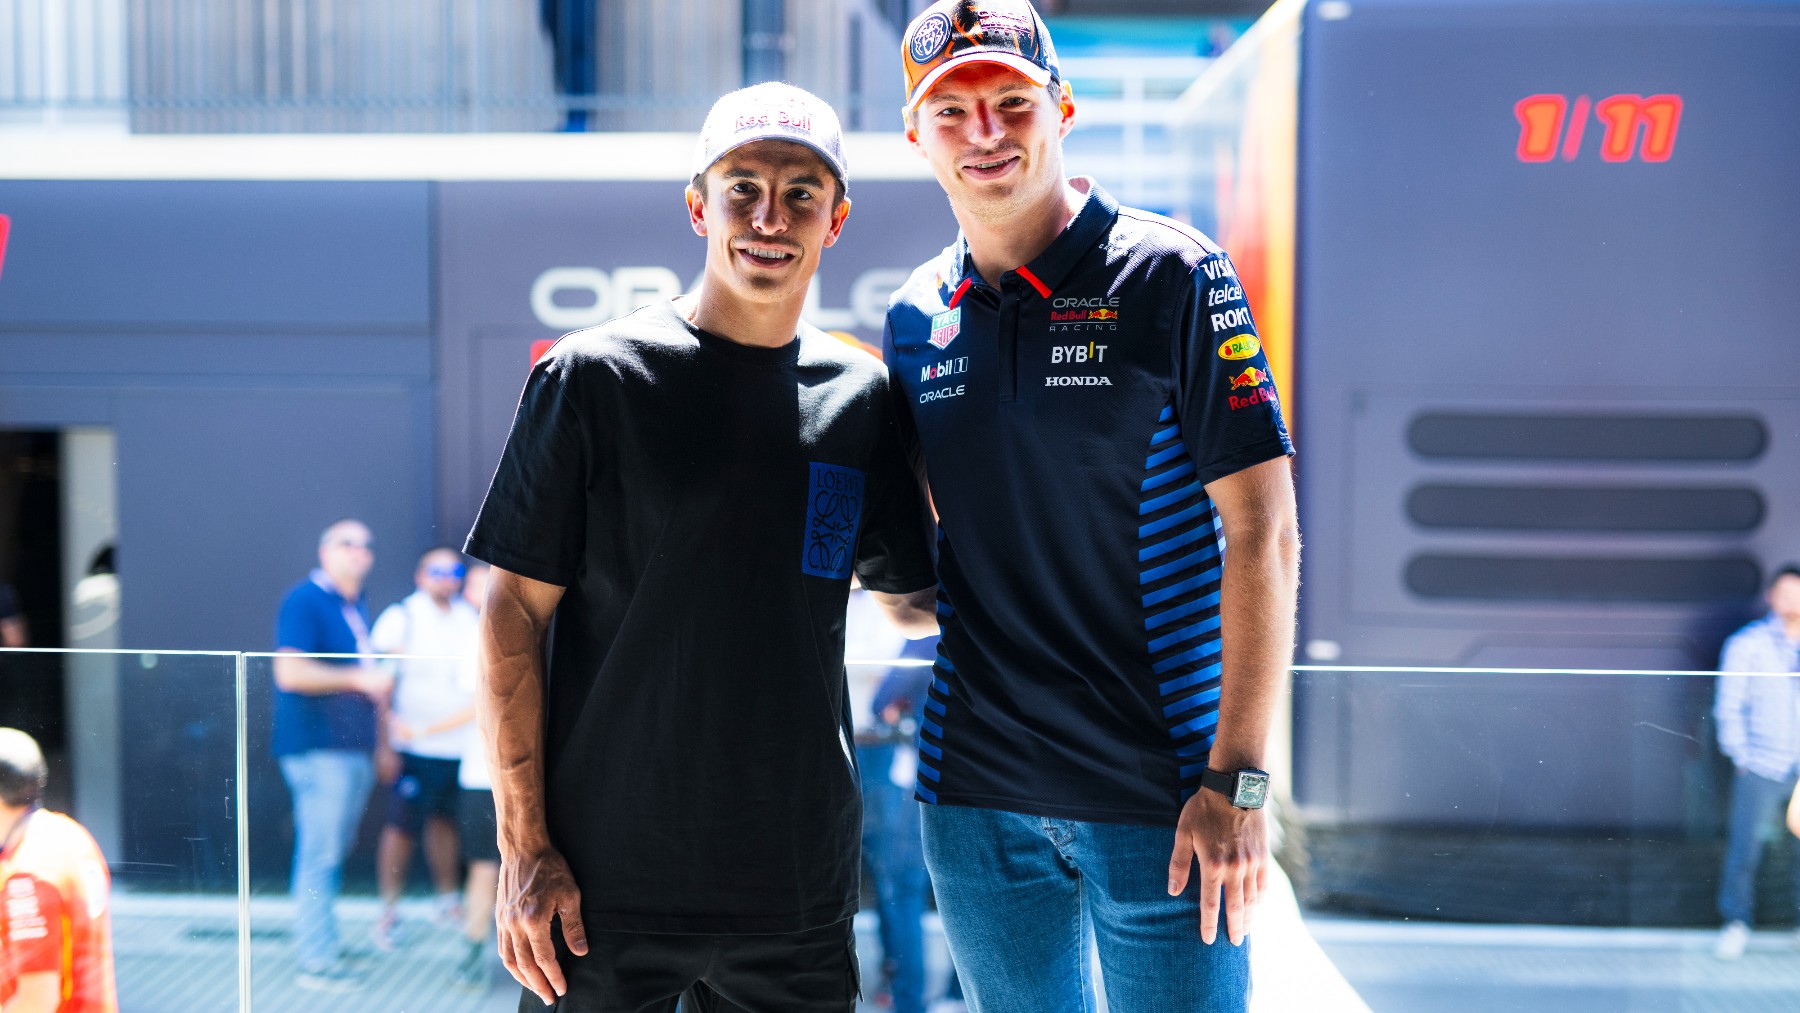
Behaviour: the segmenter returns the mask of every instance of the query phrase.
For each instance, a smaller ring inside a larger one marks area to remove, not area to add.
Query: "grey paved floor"
[[[1790,933],[1758,933],[1743,960],[1727,965],[1711,957],[1711,931],[1582,929],[1375,922],[1332,918],[1297,919],[1273,904],[1259,918],[1253,958],[1258,985],[1257,1013],[1351,1013],[1365,1009],[1387,1013],[1800,1013],[1800,956]],[[408,945],[392,954],[369,954],[370,988],[350,996],[324,996],[295,989],[284,899],[258,899],[252,906],[252,982],[256,1013],[344,1010],[390,1013],[496,1013],[517,1009],[518,990],[493,959],[487,992],[473,996],[451,987],[451,972],[460,953],[456,932],[430,927],[423,902],[409,908],[416,931]],[[122,894],[114,899],[115,949],[124,1013],[180,1013],[236,1010],[237,989],[235,906],[228,898],[195,898]],[[348,899],[340,908],[347,940],[364,949],[377,907],[368,899]],[[940,937],[932,923],[932,987],[939,987],[948,967]],[[873,954],[872,920],[859,918],[861,951]]]
[[[1505,1013],[1795,1013],[1800,1010],[1800,956],[1790,932],[1757,933],[1745,958],[1728,964],[1712,957],[1715,932],[1687,930],[1624,930],[1377,923],[1314,918],[1307,923],[1312,936],[1375,1013]]]

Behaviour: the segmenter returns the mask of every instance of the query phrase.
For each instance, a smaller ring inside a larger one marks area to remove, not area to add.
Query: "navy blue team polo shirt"
[[[890,304],[884,341],[887,362],[904,408],[903,429],[922,461],[939,515],[939,615],[943,631],[919,736],[921,800],[1089,821],[1173,825],[1213,746],[1221,686],[1219,598],[1223,542],[1205,484],[1293,451],[1240,282],[1227,256],[1205,236],[1169,219],[1120,206],[1089,180],[1074,181],[1089,194],[1079,214],[1039,258],[989,285],[976,273],[963,239],[915,271]]]

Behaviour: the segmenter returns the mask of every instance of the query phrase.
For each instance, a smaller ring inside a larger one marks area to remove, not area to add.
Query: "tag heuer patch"
[[[958,307],[932,317],[929,343],[940,349],[945,349],[959,333],[961,309]]]

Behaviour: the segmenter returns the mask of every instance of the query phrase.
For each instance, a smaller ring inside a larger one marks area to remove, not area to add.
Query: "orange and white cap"
[[[1042,87],[1062,78],[1048,29],[1028,0],[938,0],[911,22],[901,43],[907,89],[906,112],[916,109],[939,79],[957,67],[974,62],[997,63],[1018,73]]]

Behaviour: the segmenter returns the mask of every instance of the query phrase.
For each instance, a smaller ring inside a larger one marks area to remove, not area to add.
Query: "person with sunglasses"
[[[370,637],[377,652],[398,655],[396,685],[387,728],[392,759],[387,760],[390,795],[378,851],[378,877],[383,909],[374,927],[373,941],[378,950],[392,950],[403,941],[397,905],[404,888],[414,847],[421,838],[436,895],[437,919],[447,927],[461,923],[459,844],[457,826],[459,798],[458,769],[474,724],[473,693],[462,671],[473,666],[480,615],[461,594],[467,567],[460,553],[440,546],[421,555],[414,573],[415,592],[381,612]]]
[[[364,657],[372,652],[364,585],[373,563],[373,534],[364,523],[347,517],[328,526],[319,538],[317,567],[284,596],[277,622],[272,747],[294,802],[295,845],[292,879],[299,986],[319,992],[347,992],[362,987],[362,974],[344,962],[333,905],[339,891],[342,867],[363,815],[374,780],[374,754],[379,738],[378,714],[392,689],[392,675]]]

